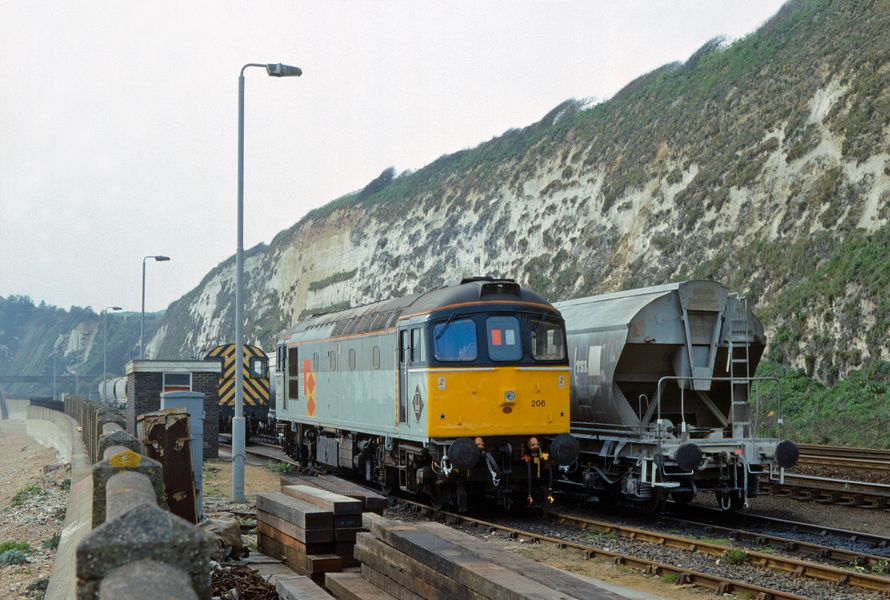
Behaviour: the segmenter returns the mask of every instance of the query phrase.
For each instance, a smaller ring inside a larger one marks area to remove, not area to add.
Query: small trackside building
[[[218,361],[196,360],[133,360],[126,364],[127,427],[129,432],[135,435],[136,418],[143,413],[160,410],[161,392],[190,391],[204,393],[204,408],[205,414],[203,443],[204,459],[218,457],[219,409],[219,396],[218,391],[221,365]]]

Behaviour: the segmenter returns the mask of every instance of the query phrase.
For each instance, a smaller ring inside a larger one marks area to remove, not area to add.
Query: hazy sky
[[[205,273],[235,251],[237,75],[245,62],[285,62],[303,67],[303,78],[275,79],[256,69],[246,73],[245,247],[268,241],[311,209],[366,184],[388,166],[416,169],[445,154],[480,143],[513,127],[526,127],[566,98],[608,97],[637,76],[669,61],[682,60],[714,35],[743,36],[779,10],[780,0],[540,2],[449,1],[181,2],[0,0],[0,295],[23,294],[64,307],[120,305],[129,310],[140,310],[142,256],[168,253],[173,262],[148,264],[147,310],[159,310],[198,284]]]

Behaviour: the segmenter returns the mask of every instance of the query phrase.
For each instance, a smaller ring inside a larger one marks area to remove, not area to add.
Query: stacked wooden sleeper
[[[283,559],[286,565],[296,573],[309,576],[319,583],[323,581],[324,573],[341,571],[346,566],[357,565],[353,553],[356,533],[360,530],[362,518],[362,502],[305,485],[284,486],[283,492],[257,495],[258,549],[265,554]]]
[[[472,600],[618,600],[619,596],[583,579],[505,550],[495,545],[437,523],[408,523],[387,520],[375,515],[365,514],[366,525],[370,532],[357,535],[355,555],[361,562],[361,578],[352,573],[330,573],[326,575],[326,587],[337,599],[346,600],[361,598],[412,600],[450,598]]]

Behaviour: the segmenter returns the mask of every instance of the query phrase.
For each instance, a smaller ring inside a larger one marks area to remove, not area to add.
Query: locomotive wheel
[[[430,485],[426,494],[433,509],[438,510],[442,510],[446,505],[446,498],[442,491],[440,486],[434,485]]]
[[[384,471],[383,481],[380,485],[381,491],[387,496],[392,496],[397,488],[397,484],[398,474],[397,470],[391,467],[383,467]]]

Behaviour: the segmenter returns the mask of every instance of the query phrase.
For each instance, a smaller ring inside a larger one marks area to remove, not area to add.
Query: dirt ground
[[[22,564],[0,564],[0,597],[7,598],[42,598],[55,556],[55,549],[64,519],[68,496],[69,466],[58,464],[55,451],[42,446],[26,435],[24,421],[0,421],[0,563],[4,561],[2,551],[12,546],[24,552],[26,562]],[[7,552],[7,560],[12,556]]]
[[[609,583],[617,586],[666,598],[681,600],[702,600],[703,596],[714,597],[714,592],[690,585],[678,585],[659,576],[648,576],[641,574],[638,570],[615,564],[605,560],[587,560],[580,558],[578,552],[570,549],[559,549],[552,546],[533,544],[523,544],[515,542],[504,542],[505,548],[553,567]],[[728,598],[734,597],[728,594]]]
[[[205,462],[203,474],[203,489],[205,501],[210,500],[217,502],[227,502],[231,495],[231,461],[225,457],[217,460],[209,460]],[[255,503],[256,494],[261,493],[280,491],[280,474],[273,472],[264,465],[247,462],[245,466],[245,498],[250,506]]]

